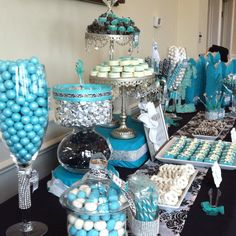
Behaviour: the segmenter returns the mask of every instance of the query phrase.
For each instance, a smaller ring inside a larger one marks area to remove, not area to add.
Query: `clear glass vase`
[[[48,122],[48,96],[45,71],[44,67],[37,58],[33,57],[31,59],[12,61],[0,61],[0,112],[1,130],[4,142],[10,150],[11,156],[16,164],[18,173],[18,183],[19,205],[22,215],[22,222],[9,227],[6,232],[7,236],[30,235],[44,235],[47,231],[47,226],[43,223],[31,221],[30,217],[31,199],[31,183],[34,191],[37,187],[38,181],[38,176],[36,171],[32,169],[32,164],[36,157],[41,146]]]

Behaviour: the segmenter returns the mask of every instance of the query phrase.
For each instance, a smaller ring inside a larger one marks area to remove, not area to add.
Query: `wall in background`
[[[177,43],[178,45],[186,48],[188,56],[191,57],[197,58],[200,53],[205,53],[206,51],[207,28],[208,6],[208,0],[179,0],[178,10]],[[199,33],[201,32],[202,38],[199,42]]]

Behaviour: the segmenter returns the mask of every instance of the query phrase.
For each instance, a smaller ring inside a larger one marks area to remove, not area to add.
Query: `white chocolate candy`
[[[123,196],[125,195],[120,195],[120,196],[119,200],[121,204],[123,204],[127,202],[127,199]]]
[[[89,196],[91,192],[91,188],[87,185],[81,185],[79,189],[80,190],[84,191],[85,192],[87,197]]]
[[[76,220],[77,219],[74,215],[70,214],[68,216],[68,221],[70,224],[74,224],[74,223]]]
[[[77,194],[79,191],[79,189],[74,188],[76,189],[74,189],[69,192],[75,195],[77,195]]]
[[[73,201],[72,204],[74,207],[79,208],[79,209],[83,207],[83,203],[79,200],[81,199],[77,199]]]
[[[93,221],[88,221],[90,220],[86,221],[85,221],[83,226],[84,230],[89,231],[93,228],[94,224]]]
[[[105,230],[107,226],[106,222],[104,221],[98,221],[94,224],[94,228],[99,231]]]
[[[125,229],[124,228],[120,228],[118,231],[118,236],[124,236],[125,234]]]
[[[74,227],[78,230],[82,229],[85,223],[82,219],[77,219],[74,224]]]
[[[115,225],[114,229],[117,230],[121,229],[123,226],[123,222],[121,221],[117,221],[115,224]]]
[[[92,212],[92,211],[96,211],[97,209],[97,205],[98,207],[97,203],[93,202],[89,202],[85,203],[85,206],[84,206],[86,210]]]
[[[105,230],[100,231],[99,236],[109,236],[109,231],[107,229],[103,229]]]

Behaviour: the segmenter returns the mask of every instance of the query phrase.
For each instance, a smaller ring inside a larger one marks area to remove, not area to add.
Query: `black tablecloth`
[[[210,169],[203,181],[201,189],[194,204],[191,208],[183,230],[181,236],[236,236],[236,171],[222,171],[223,182],[221,186],[222,194],[223,194],[219,202],[225,206],[225,216],[207,216],[201,211],[200,202],[208,200],[208,196],[207,194],[210,187],[213,186],[213,182]],[[31,219],[41,221],[47,224],[49,229],[46,235],[49,236],[63,236],[67,235],[66,230],[66,211],[61,206],[58,200],[58,198],[47,192],[47,181],[52,177],[48,176],[40,182],[39,188],[32,196],[32,215]],[[15,196],[4,203],[0,205],[0,236],[4,236],[7,228],[12,225],[20,221],[20,215],[18,209],[18,198]],[[193,115],[185,115],[184,120],[180,121],[179,127],[173,127],[169,130],[171,135],[180,127],[186,123]],[[135,169],[131,170],[123,168],[117,168],[122,178],[126,178],[127,175],[133,173]],[[0,191],[4,191],[2,188]]]

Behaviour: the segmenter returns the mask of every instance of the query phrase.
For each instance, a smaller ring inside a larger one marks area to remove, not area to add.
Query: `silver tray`
[[[207,167],[207,168],[211,167],[214,163],[210,163],[197,161],[186,160],[182,160],[170,158],[165,158],[164,155],[175,142],[176,141],[178,137],[172,137],[157,153],[155,157],[157,159],[165,163],[182,164],[191,164],[195,166],[202,167]],[[231,170],[235,170],[236,168],[236,158],[233,165],[229,165],[219,164],[222,169]],[[213,140],[212,142],[214,142]],[[225,143],[227,143],[226,141]]]
[[[198,170],[195,170],[195,173],[190,177],[188,185],[187,185],[179,199],[178,203],[177,204],[173,206],[174,205],[166,205],[158,204],[160,209],[166,209],[164,210],[171,209],[176,209],[180,208],[181,205],[184,199],[192,184],[196,176],[197,176]]]

